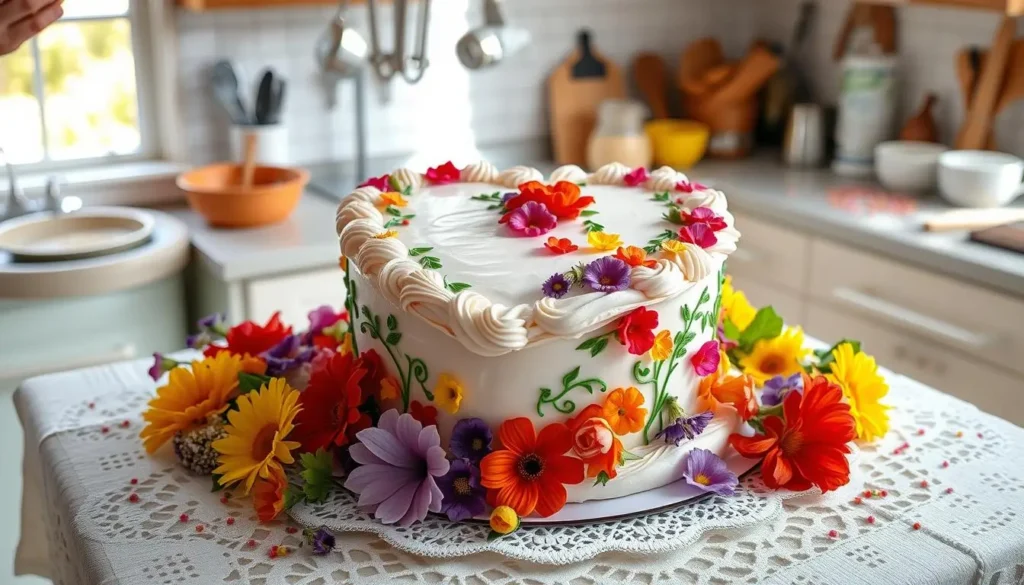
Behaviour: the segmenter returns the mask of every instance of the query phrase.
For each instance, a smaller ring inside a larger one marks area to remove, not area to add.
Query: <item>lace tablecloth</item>
[[[815,584],[902,583],[1024,584],[1024,430],[911,380],[890,374],[894,427],[882,443],[863,449],[857,460],[856,485],[839,494],[755,502],[758,521],[737,527],[696,529],[673,550],[651,553],[605,552],[573,564],[538,564],[488,552],[442,559],[417,556],[366,532],[339,533],[336,553],[325,557],[311,556],[308,546],[276,560],[267,556],[271,545],[297,545],[300,537],[286,520],[263,526],[256,524],[249,502],[222,502],[206,478],[195,478],[176,466],[171,455],[146,457],[138,437],[141,410],[155,387],[146,375],[147,362],[137,361],[42,377],[26,382],[14,398],[26,433],[22,539],[16,561],[17,570],[51,577],[57,584],[208,585],[220,583],[287,585],[418,583],[476,584],[731,583]],[[876,491],[868,499],[851,492],[867,489]],[[715,506],[710,500],[693,506]],[[658,529],[657,518],[647,528]]]

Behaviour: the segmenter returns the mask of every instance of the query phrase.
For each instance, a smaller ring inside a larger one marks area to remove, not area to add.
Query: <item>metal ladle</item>
[[[427,57],[427,38],[431,0],[422,0],[419,13],[415,52],[407,58],[405,54],[406,22],[408,7],[408,0],[393,0],[394,21],[394,46],[391,53],[384,53],[381,48],[377,11],[377,0],[367,0],[369,20],[371,50],[369,59],[377,76],[386,81],[399,74],[408,84],[414,84],[421,80],[429,63]]]
[[[506,25],[499,0],[483,0],[485,20],[484,25],[471,30],[461,37],[456,45],[456,53],[461,63],[468,69],[474,70],[496,65],[503,59],[517,52],[530,42],[530,33],[524,29],[510,27]]]

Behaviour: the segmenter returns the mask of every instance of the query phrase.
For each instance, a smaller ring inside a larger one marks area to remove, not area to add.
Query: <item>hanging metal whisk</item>
[[[394,22],[394,40],[392,53],[384,53],[381,48],[378,18],[378,0],[367,0],[370,34],[370,48],[369,61],[373,70],[380,79],[389,80],[397,74],[410,84],[414,84],[421,80],[428,65],[427,52],[427,38],[431,0],[420,0],[414,53],[406,57],[406,24],[408,9],[408,0],[393,0]]]

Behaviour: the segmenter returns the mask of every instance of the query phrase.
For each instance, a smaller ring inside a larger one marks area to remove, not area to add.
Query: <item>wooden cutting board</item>
[[[621,99],[626,97],[626,85],[620,67],[593,49],[589,32],[581,31],[577,37],[577,44],[571,55],[556,68],[548,80],[550,123],[555,161],[558,165],[573,164],[586,166],[587,142],[595,126],[599,104],[608,99]]]

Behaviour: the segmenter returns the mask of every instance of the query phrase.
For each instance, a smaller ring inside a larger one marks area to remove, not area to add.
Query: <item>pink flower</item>
[[[368,186],[376,188],[382,192],[386,192],[391,191],[390,184],[390,177],[387,173],[378,177],[372,177],[367,179],[357,187],[364,187]]]
[[[557,227],[557,218],[549,212],[545,204],[530,201],[509,213],[507,222],[510,228],[518,234],[533,237],[544,234]]]
[[[691,193],[698,191],[706,190],[708,188],[706,186],[698,182],[692,182],[685,180],[676,183],[675,190],[680,192],[687,193]]]
[[[680,239],[684,242],[697,245],[705,249],[717,244],[717,237],[712,229],[706,223],[696,223],[692,225],[685,226],[679,230]]]
[[[614,434],[609,424],[604,418],[596,417],[586,420],[575,432],[573,436],[573,451],[580,459],[587,460],[607,453],[612,449],[615,439]]]
[[[691,359],[691,361],[697,374],[702,377],[710,375],[716,372],[720,364],[720,355],[717,341],[711,340],[703,344],[697,351]]]
[[[426,179],[432,184],[446,184],[456,182],[460,179],[461,171],[450,161],[449,161],[437,167],[432,167],[428,169],[425,175]]]
[[[690,213],[682,212],[681,217],[686,225],[691,226],[700,223],[706,224],[711,230],[716,232],[727,227],[726,221],[709,208],[705,207],[697,207]]]
[[[633,187],[641,185],[647,181],[648,177],[648,173],[644,167],[637,167],[624,176],[624,183],[628,186]]]

